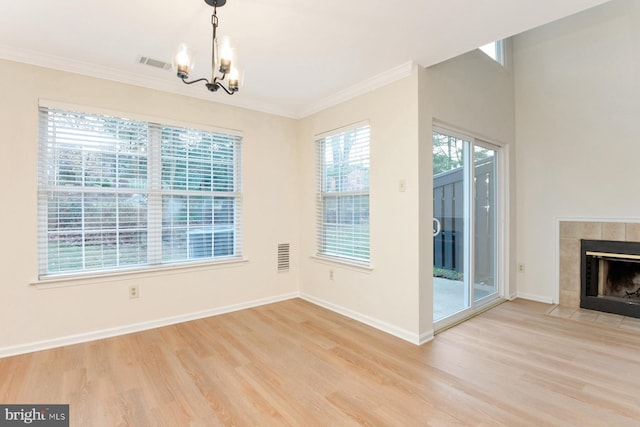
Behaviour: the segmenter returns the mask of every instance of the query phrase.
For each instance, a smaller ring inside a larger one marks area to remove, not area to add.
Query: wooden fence
[[[440,221],[441,227],[440,233],[434,237],[434,267],[463,272],[464,224],[464,205],[463,168],[457,168],[434,176],[433,200],[434,206],[434,217]],[[487,278],[489,280],[493,279],[495,267],[495,213],[496,209],[495,180],[495,169],[494,156],[476,161],[475,165],[474,188],[474,200],[475,274],[477,279]]]

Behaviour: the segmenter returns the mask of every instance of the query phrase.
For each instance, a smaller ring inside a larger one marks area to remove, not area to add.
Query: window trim
[[[109,282],[113,282],[138,278],[146,278],[164,276],[171,274],[180,274],[182,270],[197,271],[202,271],[223,268],[232,268],[237,267],[249,261],[249,259],[243,256],[239,258],[215,260],[207,262],[200,261],[148,266],[144,268],[118,269],[97,274],[76,273],[43,277],[39,278],[37,277],[30,281],[30,285],[34,285],[37,289],[48,289],[58,287],[76,286]]]
[[[78,104],[58,101],[44,98],[38,99],[38,109],[43,108],[56,109],[88,114],[102,115],[160,124],[169,126],[182,127],[207,132],[220,133],[244,139],[244,132],[238,129],[217,127],[200,122],[192,122],[179,120],[163,116],[159,116],[134,112],[128,112],[88,105]]]
[[[186,268],[207,269],[247,262],[243,250],[244,231],[243,190],[244,133],[240,130],[223,128],[148,115],[120,111],[43,99],[38,99],[38,128],[40,128],[40,116],[42,109],[68,111],[74,113],[112,117],[118,119],[145,122],[150,130],[156,131],[163,127],[177,127],[207,133],[215,133],[238,139],[234,152],[235,171],[233,176],[235,191],[227,192],[211,192],[211,197],[232,197],[236,202],[236,211],[234,223],[235,236],[233,241],[234,255],[220,257],[188,259],[171,262],[163,262],[160,254],[160,263],[149,257],[146,264],[77,271],[48,273],[40,271],[41,265],[41,248],[48,246],[40,241],[41,235],[47,233],[48,225],[47,203],[38,202],[37,240],[38,250],[37,272],[36,278],[29,283],[38,286],[66,286],[71,282],[75,284],[95,283],[113,280],[118,277],[135,276],[152,276]],[[47,160],[47,154],[41,152],[41,136],[38,132],[37,194],[39,199],[47,189],[41,187],[41,175],[42,162]],[[146,231],[150,230],[153,217],[159,217],[160,226],[159,231],[162,235],[162,211],[150,215],[151,203],[148,204]],[[160,195],[171,194],[172,190],[155,190],[149,185],[143,190],[150,198],[157,193]],[[159,152],[161,144],[154,144],[155,149]],[[157,167],[161,167],[162,158],[159,158]],[[83,192],[86,187],[78,187]]]

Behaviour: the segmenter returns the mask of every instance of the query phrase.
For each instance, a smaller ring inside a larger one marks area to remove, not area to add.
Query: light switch
[[[406,190],[406,180],[404,179],[400,179],[399,182],[399,191],[401,192],[405,192]]]

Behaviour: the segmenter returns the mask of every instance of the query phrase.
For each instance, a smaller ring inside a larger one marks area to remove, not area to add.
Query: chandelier
[[[205,82],[205,86],[209,91],[214,92],[221,88],[228,94],[232,95],[239,90],[239,73],[235,63],[236,61],[234,49],[231,48],[228,38],[224,38],[219,48],[216,34],[218,25],[217,8],[225,5],[226,0],[203,0],[209,5],[213,7],[213,11],[211,19],[212,31],[211,79],[204,78],[188,81],[190,71],[193,69],[193,53],[185,43],[179,45],[173,60],[174,67],[177,71],[177,77],[181,79],[185,84],[192,84],[200,82]],[[226,87],[223,83],[226,77],[228,77],[228,82]]]

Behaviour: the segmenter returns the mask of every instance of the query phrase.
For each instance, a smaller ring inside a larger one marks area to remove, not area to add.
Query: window
[[[369,216],[369,150],[370,128],[368,123],[360,124],[319,136],[316,140],[317,154],[317,207],[318,255],[332,257],[368,264],[370,259]]]
[[[495,61],[504,66],[504,40],[498,40],[480,47],[479,49]]]
[[[240,237],[240,136],[185,128],[122,118],[60,110],[40,107],[38,207],[39,211],[39,277],[67,274],[103,272],[109,270],[137,268],[198,260],[233,258],[241,256]]]

